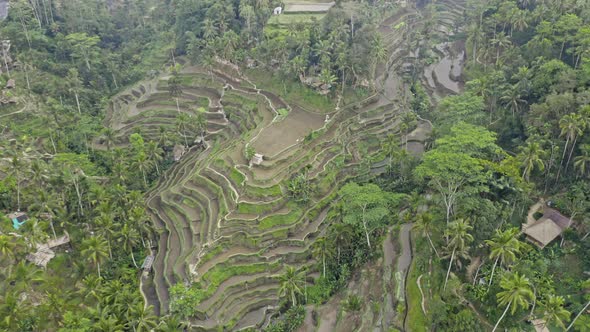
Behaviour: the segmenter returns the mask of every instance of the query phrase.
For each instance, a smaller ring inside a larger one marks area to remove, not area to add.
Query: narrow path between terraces
[[[396,274],[400,276],[399,280],[400,284],[400,288],[397,289],[403,289],[403,295],[404,301],[406,308],[403,322],[404,330],[407,330],[406,322],[408,310],[407,299],[406,285],[409,269],[412,262],[412,252],[411,235],[412,223],[406,223],[408,224],[403,224],[400,230],[400,239],[402,251],[398,259],[398,263],[397,270]]]

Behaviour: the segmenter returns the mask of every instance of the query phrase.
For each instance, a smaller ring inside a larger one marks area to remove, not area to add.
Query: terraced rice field
[[[300,13],[323,12],[327,12],[331,7],[335,5],[335,2],[331,1],[332,2],[308,1],[286,1],[285,6],[284,13]]]
[[[310,257],[310,245],[327,230],[329,206],[344,181],[359,173],[362,161],[380,152],[380,140],[391,134],[399,134],[401,93],[407,88],[397,71],[409,57],[401,33],[392,27],[404,21],[413,29],[423,22],[419,13],[412,9],[407,9],[386,21],[380,28],[391,55],[380,71],[377,84],[378,93],[354,105],[345,105],[326,116],[266,91],[260,90],[244,77],[232,77],[221,69],[210,73],[200,68],[186,67],[182,72],[182,94],[179,98],[179,109],[166,90],[169,77],[165,75],[138,85],[112,100],[106,122],[116,130],[119,143],[125,144],[129,134],[138,130],[149,139],[155,139],[160,126],[171,127],[178,111],[193,114],[204,106],[207,125],[204,148],[194,147],[161,178],[157,185],[146,194],[149,213],[160,234],[152,273],[149,280],[143,280],[143,293],[160,315],[169,311],[170,299],[169,288],[176,283],[192,284],[199,288],[200,302],[191,323],[195,329],[214,330],[221,325],[231,329],[261,326],[278,303],[278,278],[286,264],[299,268],[308,267],[311,272],[317,270],[317,264]],[[316,193],[310,203],[304,206],[290,201],[287,195],[286,183],[292,175],[300,172],[305,167]],[[420,123],[420,128],[411,135],[412,150],[420,153],[429,128],[426,123]],[[251,166],[244,156],[248,146],[265,156],[261,165]],[[289,109],[287,117],[278,115],[278,109]]]
[[[309,257],[311,243],[327,228],[326,218],[330,203],[339,187],[362,161],[358,142],[368,135],[377,135],[384,132],[395,132],[399,116],[397,108],[390,104],[382,107],[383,112],[370,112],[372,105],[356,111],[349,107],[332,114],[331,121],[325,122],[326,114],[318,114],[266,92],[240,87],[240,82],[216,75],[216,86],[221,88],[208,96],[219,96],[210,100],[211,105],[222,105],[219,109],[209,111],[224,113],[230,99],[258,106],[247,113],[236,107],[227,121],[214,130],[207,130],[207,149],[191,151],[177,163],[147,196],[149,211],[156,226],[161,231],[152,282],[145,283],[144,292],[160,313],[167,312],[170,301],[168,287],[179,282],[198,283],[202,290],[202,300],[197,308],[198,313],[192,324],[205,330],[214,329],[220,322],[235,327],[256,326],[264,321],[265,313],[277,304],[278,276],[285,264],[316,269],[315,264]],[[290,201],[286,195],[286,181],[304,167],[308,167],[311,180],[318,189],[312,205],[302,206]],[[247,144],[266,157],[261,165],[250,167],[243,156]],[[151,103],[142,103],[138,115],[148,114],[146,121],[125,122],[149,126],[154,115],[142,107]],[[289,108],[289,114],[279,122],[277,108]],[[305,136],[315,131],[318,138],[306,141]],[[365,102],[374,105],[380,98],[373,98]],[[133,130],[126,125],[119,127],[121,131]],[[193,97],[201,96],[195,87]],[[194,91],[187,86],[182,91]],[[371,150],[378,151],[377,144]]]

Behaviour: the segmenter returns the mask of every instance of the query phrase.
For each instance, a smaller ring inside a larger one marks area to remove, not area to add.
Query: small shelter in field
[[[263,155],[261,154],[256,153],[253,157],[251,161],[250,160],[250,165],[258,165],[262,164],[263,160]]]
[[[526,235],[527,240],[542,249],[563,233],[566,229],[570,227],[573,222],[571,219],[563,215],[556,210],[543,205],[544,204],[536,204],[537,209],[530,209],[533,211],[529,211],[529,215],[528,222],[523,227],[523,231]],[[544,214],[538,219],[536,220],[530,216],[538,212],[542,212]]]
[[[29,218],[26,213],[22,212],[18,211],[20,212],[15,212],[8,215],[6,216],[12,221],[13,225],[13,228],[17,230],[26,222]]]
[[[282,12],[282,7],[278,6],[280,7],[276,7],[273,12],[274,15],[280,15]]]
[[[326,13],[336,4],[335,1],[327,2],[318,2],[296,1],[288,1],[283,12],[288,13]]]
[[[173,155],[174,161],[179,161],[185,153],[186,151],[186,149],[184,145],[182,145],[178,144],[174,146],[173,151]]]
[[[154,260],[154,256],[152,255],[148,255],[145,259],[141,267],[142,270],[147,273],[151,270]]]
[[[67,232],[61,236],[56,238],[52,238],[45,243],[37,245],[37,250],[35,253],[31,253],[26,256],[27,260],[36,265],[41,267],[45,267],[50,260],[55,257],[55,249],[70,243],[69,235]]]
[[[550,331],[547,327],[545,320],[541,319],[535,319],[531,321],[531,323],[533,326],[536,332],[550,332]]]

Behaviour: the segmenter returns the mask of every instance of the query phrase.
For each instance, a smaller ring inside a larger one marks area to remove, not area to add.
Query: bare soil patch
[[[284,120],[273,123],[264,129],[252,144],[257,153],[267,156],[273,156],[290,146],[303,141],[306,135],[315,130],[319,129],[324,125],[325,115],[305,111],[297,107],[293,107],[292,111],[289,114]]]

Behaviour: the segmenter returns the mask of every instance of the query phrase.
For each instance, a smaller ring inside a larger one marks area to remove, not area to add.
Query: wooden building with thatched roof
[[[553,241],[553,240],[562,235],[565,230],[570,227],[573,222],[571,219],[563,215],[556,210],[545,206],[540,206],[537,211],[542,209],[543,215],[537,220],[530,220],[523,227],[523,233],[525,233],[528,241],[535,244],[540,248],[543,248]]]

